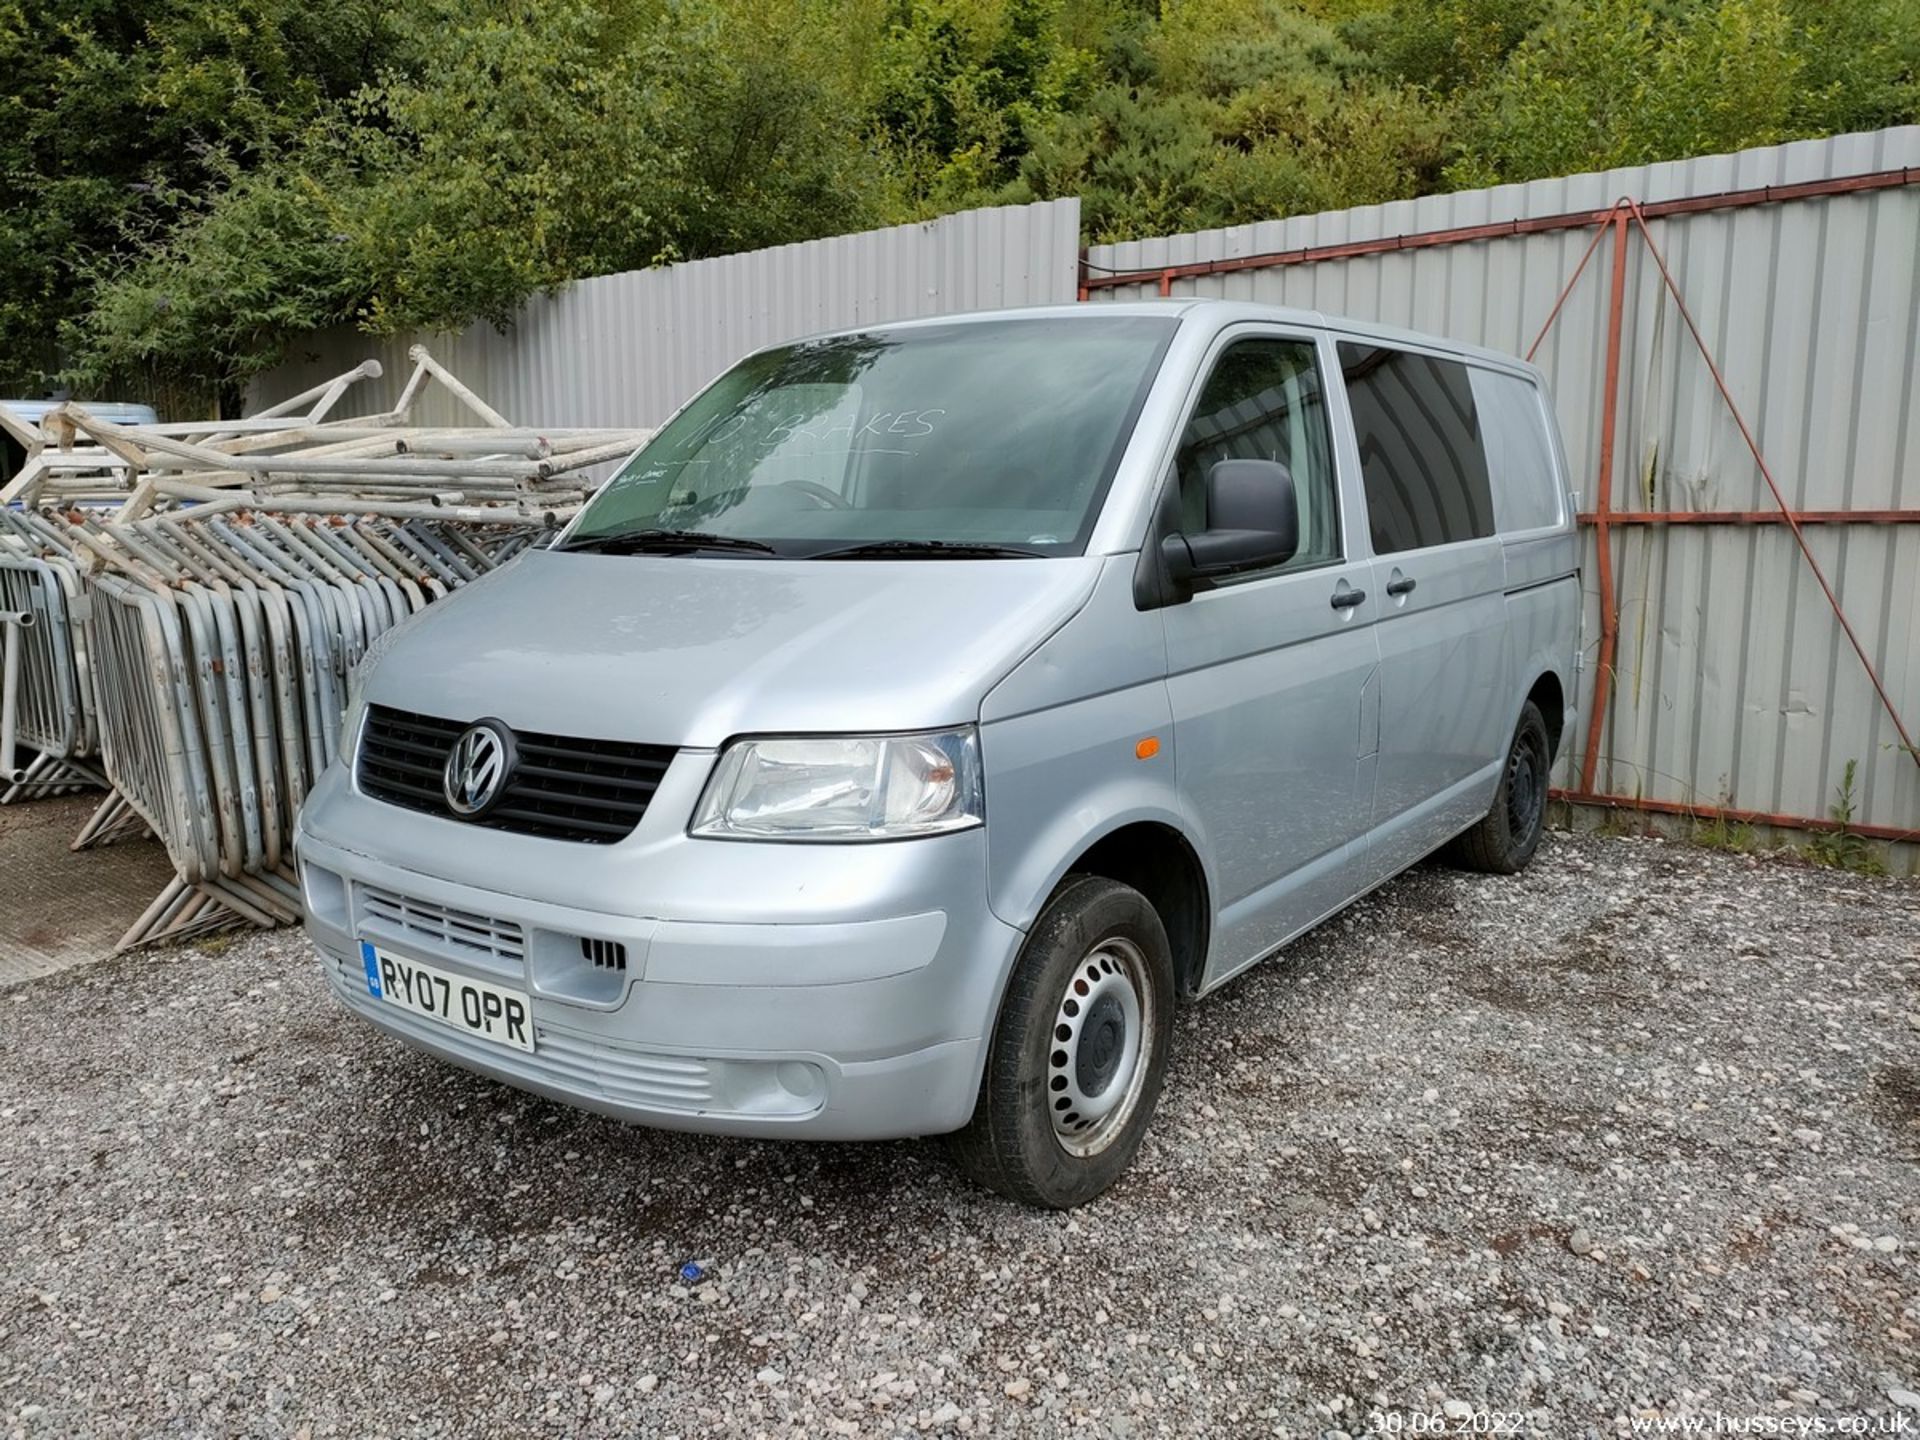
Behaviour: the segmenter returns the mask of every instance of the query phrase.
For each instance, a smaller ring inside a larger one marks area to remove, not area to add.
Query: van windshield
[[[825,338],[777,348],[749,357],[685,407],[592,500],[565,541],[568,549],[641,549],[786,557],[1071,554],[1082,551],[1155,371],[1177,323],[1169,317],[1081,315],[937,325]]]

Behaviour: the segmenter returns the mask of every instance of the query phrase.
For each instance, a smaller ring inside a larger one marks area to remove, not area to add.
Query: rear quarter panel
[[[1516,717],[1521,701],[1541,676],[1550,673],[1559,681],[1568,719],[1575,710],[1581,603],[1577,525],[1563,450],[1549,395],[1539,374],[1530,369],[1524,373],[1487,369],[1474,370],[1474,400],[1481,417],[1506,572],[1508,672],[1517,688],[1511,707]]]
[[[1576,700],[1574,665],[1582,597],[1577,576],[1566,577],[1511,593],[1507,597],[1508,646],[1511,662],[1510,673],[1515,676],[1519,689],[1512,706],[1516,716],[1527,693],[1542,675],[1551,673],[1560,684],[1566,718],[1559,754],[1565,755],[1572,732]]]

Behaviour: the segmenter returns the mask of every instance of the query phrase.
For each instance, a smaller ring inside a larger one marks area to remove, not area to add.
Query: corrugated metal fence
[[[483,327],[428,342],[490,402],[520,424],[653,424],[746,349],[820,329],[920,315],[1071,300],[1078,275],[1088,299],[1207,295],[1257,300],[1388,322],[1526,354],[1584,256],[1592,258],[1539,345],[1587,512],[1606,509],[1614,638],[1597,744],[1579,716],[1559,774],[1563,788],[1658,812],[1737,810],[1767,820],[1827,819],[1849,760],[1857,763],[1854,826],[1886,839],[1920,831],[1920,776],[1774,503],[1644,244],[1609,207],[1634,197],[1729,386],[1886,689],[1913,728],[1920,703],[1920,420],[1920,127],[1674,162],[1091,249],[1076,272],[1077,201],[971,212],[940,221],[583,282],[535,303],[507,336]],[[255,387],[257,404],[294,392],[374,352],[397,385],[408,339],[379,342],[342,330]],[[1600,535],[1589,527],[1586,693],[1596,691],[1603,630]],[[1615,313],[1620,363],[1613,383],[1605,357]],[[1607,476],[1598,474],[1609,417],[1614,420]],[[1612,250],[1625,237],[1616,306]]]
[[[658,425],[683,401],[751,349],[821,330],[960,311],[1073,301],[1077,278],[1078,200],[971,211],[925,223],[590,279],[531,302],[509,333],[478,324],[457,336],[369,337],[346,327],[313,337],[292,360],[256,382],[248,409],[258,409],[344,371],[370,355],[382,361],[386,375],[355,390],[355,409],[376,409],[392,402],[410,369],[406,349],[419,338],[460,378],[515,424],[553,427]],[[417,424],[456,424],[449,400],[429,392],[413,416]]]
[[[1610,223],[1609,208],[1623,195],[1640,201],[1680,291],[1791,508],[1807,513],[1802,529],[1910,732],[1920,707],[1920,366],[1920,128],[1907,128],[1097,248],[1087,253],[1087,294],[1094,299],[1207,295],[1261,301],[1393,323],[1525,355],[1601,226],[1608,231],[1540,346],[1587,513],[1605,508],[1617,635],[1589,790],[1656,813],[1735,809],[1763,819],[1828,818],[1849,761],[1857,762],[1854,826],[1893,839],[1920,832],[1920,776],[1767,488],[1635,225]],[[1589,695],[1600,686],[1601,568],[1592,524],[1585,556]],[[1608,375],[1612,246],[1623,238],[1618,377],[1610,405]],[[1583,714],[1558,779],[1581,792],[1588,722]],[[1608,475],[1598,473],[1608,418],[1616,420]]]

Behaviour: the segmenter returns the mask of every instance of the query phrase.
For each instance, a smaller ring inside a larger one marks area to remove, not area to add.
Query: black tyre
[[[1100,1195],[1123,1173],[1138,1149],[1161,1089],[1172,1030],[1173,971],[1170,947],[1161,920],[1147,900],[1132,888],[1101,877],[1070,877],[1036,921],[1012,974],[993,1033],[974,1116],[951,1140],[959,1165],[978,1183],[1012,1199],[1044,1208],[1069,1209]]]
[[[1483,820],[1453,841],[1446,857],[1465,868],[1496,874],[1514,874],[1525,868],[1538,848],[1543,830],[1552,753],[1545,721],[1536,705],[1529,701],[1523,707],[1492,807]]]

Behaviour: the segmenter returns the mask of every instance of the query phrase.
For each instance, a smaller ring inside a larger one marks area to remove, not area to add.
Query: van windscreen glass
[[[636,548],[803,558],[839,552],[884,555],[1074,554],[1082,551],[1176,321],[1163,317],[1081,315],[913,327],[797,343],[750,356],[689,404],[601,490],[567,538],[565,548]]]

